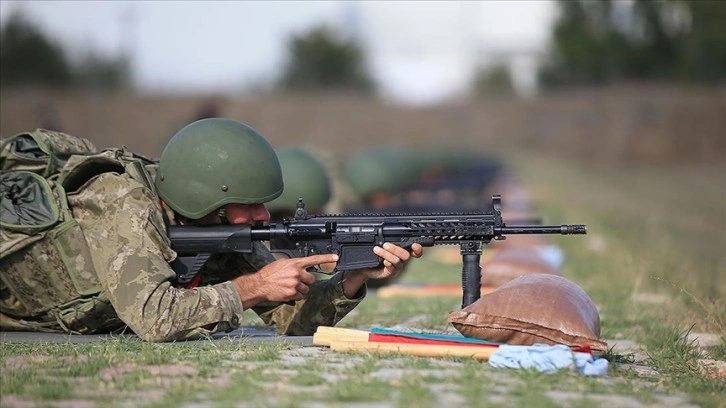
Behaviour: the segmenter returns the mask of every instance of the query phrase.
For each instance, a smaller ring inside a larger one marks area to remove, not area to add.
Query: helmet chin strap
[[[215,212],[218,217],[219,217],[221,225],[222,224],[230,224],[230,223],[226,215],[226,209],[223,205],[223,207],[218,208]]]
[[[226,219],[226,209],[223,205],[223,207],[221,207],[216,210],[216,213],[220,218],[225,219]]]

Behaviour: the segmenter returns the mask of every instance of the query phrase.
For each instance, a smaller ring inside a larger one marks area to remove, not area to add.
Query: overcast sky
[[[388,94],[401,100],[420,101],[436,100],[460,89],[470,78],[475,51],[523,49],[545,49],[556,8],[551,1],[401,1],[346,2],[342,1],[12,1],[1,0],[0,19],[4,22],[12,10],[20,9],[49,33],[78,52],[90,48],[115,56],[123,49],[131,50],[136,83],[143,89],[173,91],[227,90],[272,80],[279,74],[286,55],[285,42],[289,35],[322,23],[326,23],[358,36],[366,48],[373,74]]]

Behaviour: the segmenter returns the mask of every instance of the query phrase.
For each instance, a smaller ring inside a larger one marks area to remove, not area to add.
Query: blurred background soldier
[[[380,212],[425,212],[480,209],[489,203],[491,198],[490,187],[499,174],[502,167],[500,163],[486,156],[466,151],[449,149],[439,150],[418,150],[386,149],[384,150],[367,150],[359,153],[344,165],[345,179],[357,198],[357,202],[350,204],[345,211]]]
[[[223,116],[223,112],[220,101],[215,98],[211,98],[206,100],[199,106],[195,112],[192,117],[192,121]]]
[[[346,212],[376,212],[387,211],[400,205],[399,193],[416,179],[419,169],[415,154],[396,148],[379,149],[366,150],[357,154],[344,164],[343,168],[344,178],[355,197],[355,201],[347,204]]]
[[[284,187],[282,194],[277,198],[268,203],[267,207],[271,215],[271,220],[278,221],[293,216],[297,207],[298,199],[302,198],[305,204],[305,210],[310,214],[319,214],[324,213],[325,209],[331,198],[332,192],[331,181],[326,168],[312,153],[305,149],[298,147],[287,147],[276,150],[282,171]]]

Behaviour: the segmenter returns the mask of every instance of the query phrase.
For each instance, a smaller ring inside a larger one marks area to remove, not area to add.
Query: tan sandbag
[[[553,345],[562,344],[573,347],[588,345],[596,355],[607,352],[607,344],[599,339],[600,331],[600,319],[597,309],[592,301],[581,287],[561,276],[548,274],[534,274],[522,276],[511,281],[473,303],[462,310],[451,312],[447,319],[463,336],[520,345],[529,345],[540,343]]]
[[[494,287],[498,287],[520,276],[539,273],[550,274],[559,274],[550,263],[544,259],[535,246],[530,248],[504,248],[494,252],[492,257],[481,263],[482,271],[482,285]]]
[[[378,297],[383,298],[406,297],[422,298],[429,297],[446,296],[461,297],[463,293],[462,284],[425,284],[421,285],[409,284],[392,284],[377,289],[376,293]],[[480,288],[480,294],[488,294],[497,288],[482,285]]]
[[[506,239],[499,241],[493,240],[489,246],[496,249],[521,248],[529,248],[546,245],[550,244],[545,236],[546,235],[527,234],[523,235],[508,235]]]

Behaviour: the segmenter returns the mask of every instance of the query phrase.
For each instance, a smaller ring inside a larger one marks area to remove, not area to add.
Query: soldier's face
[[[196,220],[184,220],[180,221],[182,225],[188,223],[195,225],[235,224],[252,224],[266,222],[270,221],[270,214],[263,204],[228,204],[218,210]]]
[[[225,207],[225,213],[227,220],[230,224],[250,224],[270,221],[270,213],[263,204],[227,204]]]

